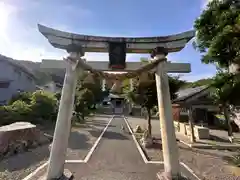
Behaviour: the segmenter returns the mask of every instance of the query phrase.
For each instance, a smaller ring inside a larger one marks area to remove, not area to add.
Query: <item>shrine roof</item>
[[[205,85],[203,86],[201,86],[192,88],[188,88],[180,90],[175,94],[177,94],[177,98],[172,101],[175,103],[176,103],[180,102],[185,101],[190,98],[208,89],[210,87]]]
[[[38,24],[38,29],[48,40],[54,47],[62,49],[66,49],[69,45],[73,44],[78,46],[84,48],[85,52],[108,52],[108,42],[121,42],[126,43],[127,53],[149,53],[153,49],[159,46],[165,47],[169,52],[175,52],[179,51],[184,48],[187,42],[192,39],[195,35],[195,31],[192,30],[177,34],[166,36],[144,37],[114,37],[94,36],[79,34],[71,33],[58,30],[51,28]]]

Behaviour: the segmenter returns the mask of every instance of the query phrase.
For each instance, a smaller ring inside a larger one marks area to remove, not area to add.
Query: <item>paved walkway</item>
[[[159,166],[155,165],[145,164],[131,136],[128,131],[126,124],[123,118],[119,117],[115,117],[112,121],[101,139],[99,144],[87,164],[72,164],[68,163],[64,166],[67,168],[73,173],[76,180],[138,180],[156,180],[156,173],[161,170]],[[121,130],[123,125],[125,127],[125,131]]]

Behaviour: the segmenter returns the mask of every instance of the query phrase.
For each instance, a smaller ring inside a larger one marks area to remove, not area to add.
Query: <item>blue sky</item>
[[[48,58],[61,59],[67,55],[64,51],[53,48],[37,30],[37,22],[47,26],[62,30],[83,34],[114,36],[156,36],[169,35],[193,29],[194,20],[199,16],[208,0],[130,0],[123,0],[119,1],[107,0],[98,1],[94,0],[19,0],[0,0],[0,53],[13,58],[35,61],[40,61]],[[182,78],[191,81],[209,77],[215,74],[215,67],[202,64],[200,60],[200,54],[194,50],[190,41],[182,52],[174,53],[167,56],[169,60],[175,62],[187,62],[192,64],[192,72],[188,74],[184,74]],[[93,53],[86,55],[89,60],[108,60],[107,54]],[[127,56],[129,61],[138,61],[140,57],[149,57],[149,55],[131,54]]]

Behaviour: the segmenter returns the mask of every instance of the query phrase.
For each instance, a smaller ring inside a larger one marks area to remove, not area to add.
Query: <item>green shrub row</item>
[[[58,107],[57,106],[57,99],[54,94],[43,91],[37,91],[33,93],[27,93],[23,92],[16,95],[9,101],[8,105],[4,106],[0,106],[0,125],[5,125],[10,124],[15,122],[24,121],[30,122],[35,124],[38,123],[43,123],[47,121],[55,121],[56,119]]]

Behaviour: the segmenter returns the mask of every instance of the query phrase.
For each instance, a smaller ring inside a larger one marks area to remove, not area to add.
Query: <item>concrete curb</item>
[[[46,162],[40,166],[34,171],[27,176],[23,179],[21,180],[29,180],[35,176],[39,173],[41,173],[42,170],[48,165],[48,161]]]
[[[135,136],[130,125],[129,126],[129,121],[128,123],[127,118],[123,116],[123,118],[131,134],[134,141],[141,156],[143,160],[147,165],[148,161],[148,160],[145,155],[141,147],[137,141]]]
[[[178,138],[179,142],[180,142],[187,146],[191,148],[205,149],[209,149],[224,150],[236,150],[240,149],[240,145],[218,145],[202,144],[191,144],[179,139]]]

